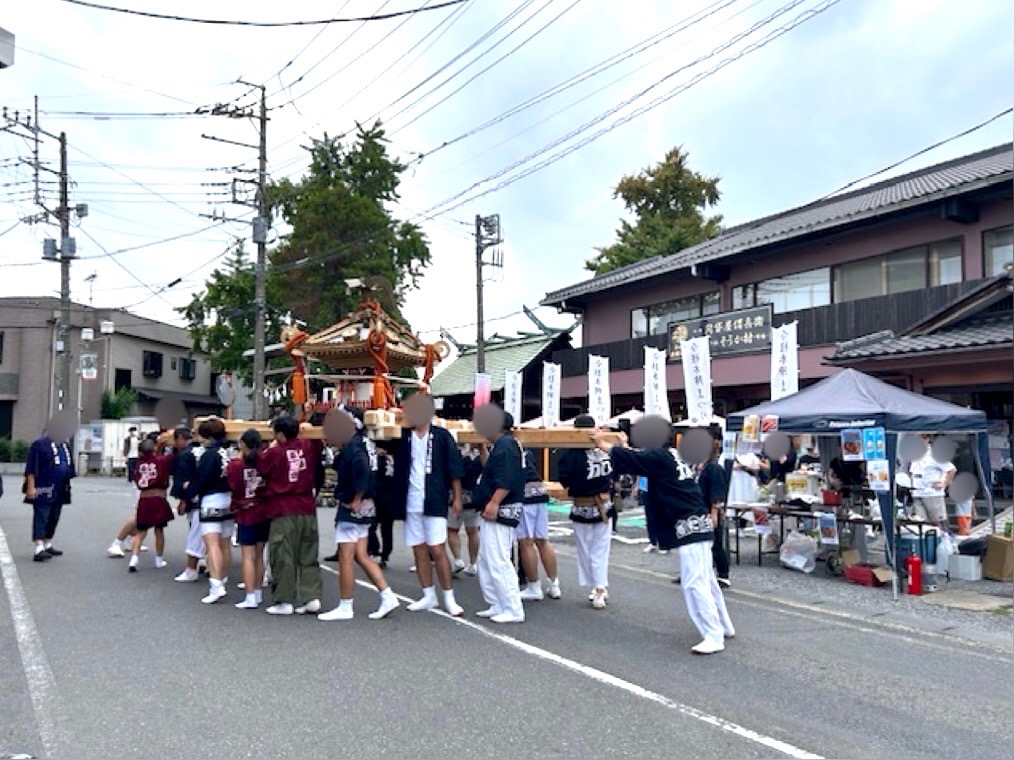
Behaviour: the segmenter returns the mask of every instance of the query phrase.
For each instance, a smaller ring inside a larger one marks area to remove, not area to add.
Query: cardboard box
[[[974,581],[978,581],[982,579],[983,575],[983,571],[981,558],[977,556],[954,554],[949,556],[948,565],[948,573],[951,579]]]
[[[860,551],[853,549],[848,549],[841,552],[841,557],[844,568],[844,575],[847,581],[861,585],[874,586],[881,586],[891,583],[894,578],[894,574],[890,567],[882,566],[862,565]]]
[[[989,535],[987,539],[987,547],[982,572],[984,577],[992,580],[1003,581],[1014,581],[1014,538],[994,535]]]

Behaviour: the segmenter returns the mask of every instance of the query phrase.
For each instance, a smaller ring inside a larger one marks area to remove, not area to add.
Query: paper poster
[[[771,356],[771,400],[775,401],[798,392],[799,388],[797,321],[782,326],[771,328],[772,351]]]
[[[523,377],[522,373],[518,372],[505,371],[504,394],[504,411],[512,415],[519,425],[522,418],[522,399]]]
[[[820,544],[825,545],[835,546],[839,545],[838,527],[836,518],[833,513],[816,513],[817,515]]]
[[[666,353],[661,350],[645,346],[644,353],[645,414],[661,416],[667,420],[671,420],[671,414],[669,405],[666,372]]]
[[[753,507],[752,512],[754,523],[755,533],[760,536],[768,535],[771,533],[770,516],[769,510],[765,507]]]
[[[82,380],[93,380],[97,379],[98,373],[98,355],[89,353],[80,355],[80,371]]]
[[[588,383],[589,395],[589,405],[588,412],[595,420],[597,425],[602,426],[611,416],[611,399],[608,357],[592,356],[589,359]]]
[[[755,443],[760,441],[760,431],[761,421],[759,415],[747,415],[744,419],[741,439],[749,443]]]
[[[846,429],[841,432],[841,439],[842,461],[863,461],[864,457],[863,446],[863,435],[861,430],[857,429]]]
[[[870,488],[875,491],[887,492],[891,491],[889,464],[886,459],[876,459],[867,462],[866,467],[867,475]]]
[[[478,408],[490,402],[491,398],[491,376],[483,373],[476,373],[474,381],[474,398],[473,400],[474,408]]]
[[[779,415],[764,415],[761,420],[761,431],[762,435],[766,435],[770,433],[778,430],[779,419]]]
[[[711,423],[713,411],[711,372],[710,342],[708,337],[692,338],[681,343],[682,364],[686,398],[687,418],[693,426],[705,426]]]
[[[542,398],[543,405],[542,414],[543,428],[554,428],[559,426],[560,420],[560,396],[561,368],[559,364],[544,362]]]
[[[865,460],[887,459],[886,448],[886,437],[884,428],[876,427],[878,428],[863,429],[864,453]]]

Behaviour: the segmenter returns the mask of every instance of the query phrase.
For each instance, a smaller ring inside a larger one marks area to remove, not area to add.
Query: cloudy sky
[[[75,233],[81,260],[72,266],[72,298],[171,321],[235,237],[250,232],[243,224],[214,224],[200,214],[249,215],[229,202],[227,183],[240,174],[222,168],[256,166],[252,150],[201,139],[201,132],[253,144],[257,134],[249,121],[188,116],[98,117],[94,114],[185,114],[216,102],[251,100],[236,78],[267,86],[270,107],[269,166],[272,177],[299,177],[309,136],[341,133],[379,114],[390,126],[393,153],[414,164],[405,177],[400,218],[443,212],[423,223],[435,259],[419,290],[408,297],[407,316],[428,338],[445,325],[462,341],[474,340],[474,268],[470,228],[475,214],[500,213],[506,237],[504,270],[487,288],[487,333],[530,327],[516,312],[539,301],[545,292],[585,278],[583,263],[597,246],[610,243],[623,209],[610,195],[617,180],[660,159],[668,148],[682,144],[696,170],[721,177],[719,211],[730,224],[802,204],[988,118],[1011,105],[1014,12],[1007,0],[975,0],[974,6],[945,0],[842,0],[781,36],[777,34],[828,3],[819,0],[470,0],[462,5],[387,21],[264,29],[164,21],[78,7],[59,0],[6,3],[0,25],[18,36],[16,65],[0,72],[0,102],[11,115],[39,96],[42,128],[69,135],[73,203],[89,203],[90,213]],[[30,170],[17,159],[31,156],[26,140],[0,132],[0,295],[52,295],[59,287],[58,266],[40,261],[41,242],[54,228],[15,223],[34,212]],[[288,2],[107,0],[109,5],[195,16],[268,21],[361,16],[439,4],[434,0],[293,0]],[[1010,116],[900,167],[905,171],[1011,140]],[[55,206],[54,176],[43,171],[43,198]],[[54,143],[42,142],[41,157],[52,167],[58,158]],[[567,324],[567,318],[539,311],[551,324]],[[546,92],[533,106],[512,110]]]

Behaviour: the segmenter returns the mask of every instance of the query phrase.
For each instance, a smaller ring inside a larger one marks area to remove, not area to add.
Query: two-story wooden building
[[[563,395],[571,411],[581,408],[587,397],[586,375],[589,355],[609,356],[615,411],[643,405],[643,347],[668,348],[678,335],[710,334],[716,414],[739,410],[770,398],[770,326],[798,321],[800,387],[837,371],[837,364],[857,363],[856,347],[840,352],[837,345],[876,334],[898,336],[969,298],[1010,269],[1012,258],[1014,151],[1009,143],[729,229],[710,241],[669,255],[654,258],[548,293],[542,303],[583,317],[582,348],[559,351],[553,357],[563,367]],[[1010,419],[1012,410],[1011,317],[1009,288],[1005,299],[989,298],[991,330],[975,334],[989,343],[986,356],[932,350],[894,362],[864,361],[861,366],[911,390],[963,400],[984,409],[992,419]],[[683,376],[676,352],[671,352],[667,383],[674,413],[684,407]],[[924,372],[921,363],[938,371]]]

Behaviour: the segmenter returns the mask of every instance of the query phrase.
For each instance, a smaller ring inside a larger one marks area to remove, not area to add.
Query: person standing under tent
[[[478,559],[478,576],[483,596],[489,607],[477,613],[479,617],[489,618],[492,622],[505,624],[525,622],[525,614],[520,595],[516,571],[511,561],[511,552],[516,528],[519,522],[524,495],[525,471],[523,450],[509,433],[513,425],[512,417],[508,412],[504,417],[502,429],[494,438],[472,498],[480,505],[483,523]]]
[[[269,615],[285,615],[319,613],[322,585],[319,563],[319,540],[316,511],[315,485],[319,482],[319,470],[322,465],[323,442],[299,438],[300,424],[293,416],[285,415],[274,420],[272,425],[276,442],[262,452],[257,461],[257,470],[265,482],[264,495],[267,515],[271,520],[269,539],[272,604],[267,610]]]
[[[951,461],[942,462],[937,460],[932,449],[928,448],[921,458],[911,463],[909,470],[912,479],[914,508],[915,516],[946,530],[948,524],[945,493],[957,473],[957,469]],[[927,444],[931,444],[931,436],[922,436]]]
[[[522,601],[542,601],[544,594],[539,577],[539,561],[546,572],[548,583],[545,594],[552,599],[560,599],[562,595],[558,575],[558,565],[555,550],[549,541],[548,512],[549,497],[545,484],[536,469],[534,455],[525,449],[525,488],[522,513],[516,533],[518,545],[519,560],[527,583],[521,592]]]
[[[34,544],[34,561],[40,562],[63,555],[63,551],[54,548],[53,541],[63,506],[70,502],[70,482],[76,475],[70,449],[65,441],[56,441],[46,434],[32,443],[27,456],[24,473],[25,500],[33,505],[32,537]]]
[[[446,550],[448,513],[448,493],[452,493],[450,509],[457,515],[462,511],[461,483],[463,464],[453,436],[445,429],[433,426],[430,419],[404,432],[396,457],[395,474],[399,483],[399,500],[405,507],[405,544],[413,549],[415,568],[424,596],[407,606],[411,612],[433,609],[440,606],[433,580],[434,570],[441,587],[444,608],[451,616],[461,616],[464,611],[456,602],[453,589],[452,573]]]
[[[594,609],[604,609],[609,598],[608,585],[608,567],[611,543],[611,526],[610,519],[615,512],[609,497],[609,491],[612,481],[612,464],[608,454],[597,448],[585,449],[569,449],[563,452],[558,465],[559,482],[566,488],[573,503],[570,515],[573,526],[578,569],[578,582],[583,587],[591,587],[589,598]],[[576,429],[595,429],[595,420],[589,415],[580,415],[573,421]]]
[[[472,493],[482,470],[482,463],[477,450],[467,445],[462,447],[463,474],[462,481],[462,511],[459,516],[451,512],[448,516],[448,547],[452,557],[452,571],[456,574],[463,571],[468,575],[475,575],[480,539],[479,533],[480,521],[478,506],[472,499]],[[465,527],[469,560],[467,564],[462,557],[460,534],[461,527]],[[453,494],[448,497],[453,499]]]
[[[714,654],[724,650],[726,638],[734,638],[735,632],[713,570],[711,547],[714,537],[714,527],[691,467],[665,441],[661,446],[639,450],[614,445],[606,440],[602,431],[596,430],[591,437],[599,448],[609,453],[615,473],[647,476],[654,509],[657,514],[660,547],[676,548],[679,556],[683,594],[688,613],[702,637],[702,641],[691,648],[695,654]]]
[[[135,521],[136,528],[133,534],[132,549],[128,567],[128,572],[137,573],[141,545],[149,529],[154,529],[156,549],[154,563],[155,568],[162,569],[168,564],[164,559],[165,538],[164,529],[174,518],[167,496],[176,454],[158,455],[157,444],[149,439],[144,439],[138,446],[139,457],[134,470],[134,478],[140,492],[138,500]]]
[[[210,418],[200,423],[198,433],[205,444],[191,484],[190,492],[199,504],[200,532],[205,545],[208,566],[209,592],[201,601],[205,604],[214,604],[227,595],[226,581],[231,561],[231,536],[234,525],[231,507],[231,490],[225,475],[229,458],[224,421],[217,418]]]
[[[399,600],[388,585],[382,570],[368,553],[367,546],[370,527],[376,518],[375,491],[378,468],[378,458],[375,444],[363,435],[362,412],[357,409],[347,411],[355,426],[355,434],[342,448],[342,453],[338,460],[336,495],[338,506],[335,525],[335,537],[339,558],[339,605],[332,610],[318,615],[318,619],[325,622],[350,620],[354,618],[353,599],[356,564],[360,567],[380,594],[380,607],[368,617],[374,620],[382,619],[400,606]]]

